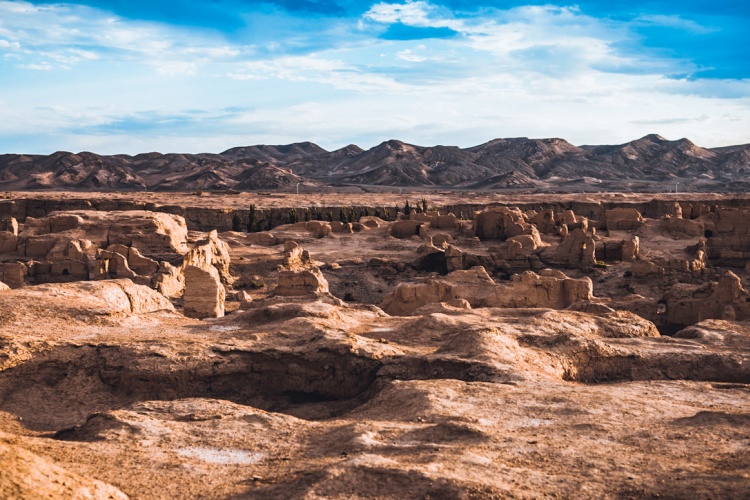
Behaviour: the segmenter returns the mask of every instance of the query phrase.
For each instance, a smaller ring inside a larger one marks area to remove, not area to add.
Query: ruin
[[[581,199],[467,206],[462,198],[413,202],[408,216],[381,195],[362,195],[337,209],[293,206],[295,217],[284,216],[283,198],[253,198],[255,223],[230,230],[224,222],[237,198],[200,196],[203,207],[182,206],[170,213],[105,203],[94,196],[86,204],[63,199],[42,206],[19,198],[0,205],[0,496],[113,498],[202,497],[430,497],[473,498],[595,495],[609,497],[673,496],[745,497],[750,491],[741,471],[750,466],[744,454],[750,383],[750,210],[743,199],[666,198]],[[304,220],[330,212],[347,220]],[[264,213],[279,223],[266,224]]]

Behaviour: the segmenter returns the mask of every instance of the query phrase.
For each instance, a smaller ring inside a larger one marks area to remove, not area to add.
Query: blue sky
[[[563,137],[576,144],[620,143],[655,132],[674,140],[685,136],[706,147],[750,142],[750,1],[624,0],[566,2],[425,0],[372,2],[305,0],[258,1],[254,0],[120,0],[60,2],[0,1],[0,152],[49,153],[58,150],[134,153],[147,151],[218,152],[233,146],[263,143],[279,144],[309,140],[331,150],[353,143],[368,148],[392,137],[420,145],[449,144],[469,147],[498,137]]]

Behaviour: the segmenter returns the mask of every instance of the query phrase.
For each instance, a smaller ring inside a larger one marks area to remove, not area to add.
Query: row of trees
[[[404,215],[409,216],[413,210],[417,213],[421,213],[429,211],[428,204],[427,200],[423,196],[420,201],[412,207],[407,199],[405,203],[403,210]],[[400,207],[396,206],[397,212]]]
[[[331,222],[337,220],[346,223],[359,221],[361,217],[372,215],[387,220],[395,220],[399,212],[407,216],[413,212],[420,213],[429,211],[427,199],[423,198],[412,206],[407,199],[403,207],[395,205],[392,210],[388,207],[371,209],[367,207],[355,209],[344,206],[340,207],[337,212],[338,217],[334,219],[334,209],[326,209],[325,212],[320,208],[301,209],[291,208],[285,213],[276,212],[272,211],[267,215],[257,210],[254,204],[250,205],[248,218],[245,222],[238,213],[234,214],[232,220],[232,230],[239,232],[255,232],[266,231],[283,224],[293,224],[298,222],[315,220]]]

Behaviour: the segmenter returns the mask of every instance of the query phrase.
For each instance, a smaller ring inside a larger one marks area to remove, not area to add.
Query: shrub
[[[240,215],[236,213],[235,212],[232,218],[232,230],[236,232],[241,232],[243,227],[242,220]]]

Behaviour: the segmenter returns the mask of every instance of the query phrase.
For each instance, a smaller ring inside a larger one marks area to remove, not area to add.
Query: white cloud
[[[110,61],[137,61],[153,67],[160,74],[172,74],[195,75],[200,67],[213,62],[234,60],[250,47],[243,46],[235,47],[228,45],[217,35],[174,28],[159,24],[124,20],[100,10],[79,5],[65,4],[56,4],[40,7],[24,2],[0,1],[0,35],[6,39],[0,41],[0,49],[9,48],[19,50],[28,62],[18,67],[48,66],[52,69],[68,69],[78,63],[103,59]]]
[[[424,56],[420,55],[411,49],[405,49],[397,53],[397,58],[408,62],[412,62],[419,63],[424,62],[428,59]]]
[[[408,1],[402,4],[379,3],[372,6],[363,16],[366,19],[385,24],[390,24],[399,22],[404,24],[423,27],[434,26],[431,14],[436,10],[434,6],[425,1]],[[444,20],[438,23],[444,23]]]
[[[666,27],[682,30],[695,34],[705,34],[717,31],[717,28],[708,27],[701,25],[694,21],[682,18],[682,17],[674,15],[640,15],[634,21],[634,23],[639,24]]]
[[[338,89],[360,92],[365,94],[406,92],[411,88],[407,85],[400,84],[388,76],[366,71],[358,67],[340,60],[323,58],[315,55],[309,56],[291,56],[268,60],[241,63],[241,71],[228,73],[227,76],[236,80],[260,80],[275,79],[296,82],[311,82],[333,86]]]
[[[7,49],[16,50],[21,48],[20,43],[16,42],[10,42],[6,40],[0,39],[0,49]]]
[[[156,70],[158,74],[166,76],[175,76],[179,75],[186,76],[196,76],[199,68],[199,63],[188,61],[172,61],[168,60],[164,61],[155,61],[157,60],[149,62]]]
[[[60,4],[37,7],[27,3],[0,1],[0,44],[2,71],[17,71],[15,87],[0,83],[2,118],[0,122],[0,143],[18,147],[15,137],[22,136],[38,148],[94,150],[106,153],[147,151],[217,151],[248,142],[282,143],[310,139],[332,149],[355,141],[365,148],[391,137],[426,145],[440,143],[467,146],[502,136],[561,136],[575,143],[620,143],[655,131],[670,137],[687,136],[704,146],[746,142],[750,121],[750,80],[677,80],[662,76],[684,67],[684,62],[622,53],[617,46],[634,40],[626,24],[591,18],[576,9],[539,6],[485,12],[480,18],[458,17],[426,1],[375,4],[361,19],[339,28],[332,46],[306,54],[297,40],[262,41],[250,46],[245,39],[235,43],[209,32],[125,20],[93,8]],[[400,23],[417,27],[450,27],[462,35],[446,40],[396,41],[371,37],[372,23]],[[131,117],[168,116],[181,126],[143,129],[106,128],[116,123],[128,124]],[[28,70],[52,70],[78,68],[54,79],[54,85]],[[196,119],[181,118],[198,106],[208,111]],[[638,22],[677,22],[671,19],[642,19]],[[351,38],[358,21],[362,30]],[[243,108],[234,113],[220,111],[229,108]],[[298,53],[284,52],[293,46]]]
[[[54,69],[50,64],[46,63],[39,64],[21,64],[16,67],[24,69],[40,71],[50,71]]]

